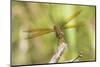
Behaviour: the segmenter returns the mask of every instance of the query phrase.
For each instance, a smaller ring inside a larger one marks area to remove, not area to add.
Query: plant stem
[[[64,51],[67,46],[68,45],[64,42],[60,42],[57,50],[54,54],[49,63],[57,63],[62,55]]]
[[[82,57],[82,56],[81,52],[72,62],[74,62],[78,59]]]

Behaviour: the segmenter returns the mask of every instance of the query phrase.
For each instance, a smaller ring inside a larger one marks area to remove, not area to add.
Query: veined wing
[[[64,29],[75,28],[83,27],[85,24],[69,24],[71,25],[67,25],[62,28]]]
[[[42,28],[38,29],[29,29],[23,32],[28,32],[32,33],[33,32],[37,32],[48,31],[53,31],[53,29],[47,28]]]
[[[63,24],[63,27],[66,27],[66,24],[72,20],[76,17],[81,13],[81,10],[78,11],[71,16],[69,16],[66,20],[65,18],[66,22],[66,23]]]
[[[37,37],[47,34],[51,32],[55,32],[54,31],[53,29],[45,28],[43,29],[33,29],[25,31],[25,32],[29,32],[29,37],[28,35],[27,39],[31,39]]]

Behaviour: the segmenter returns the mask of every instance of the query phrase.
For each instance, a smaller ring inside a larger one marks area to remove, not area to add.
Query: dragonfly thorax
[[[62,41],[63,40],[64,42],[64,33],[62,29],[59,25],[54,25],[54,30],[57,38]]]

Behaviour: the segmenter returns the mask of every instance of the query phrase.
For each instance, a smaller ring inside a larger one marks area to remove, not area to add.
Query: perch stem
[[[61,44],[60,42],[57,50],[54,54],[49,63],[57,63],[62,55],[64,51],[67,46],[68,45],[64,42],[61,42]]]

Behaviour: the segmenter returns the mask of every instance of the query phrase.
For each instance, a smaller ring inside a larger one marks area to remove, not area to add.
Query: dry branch
[[[65,42],[61,42],[61,44],[60,42],[57,50],[54,54],[49,63],[57,63],[62,55],[65,49],[66,47],[67,49],[67,44]]]

